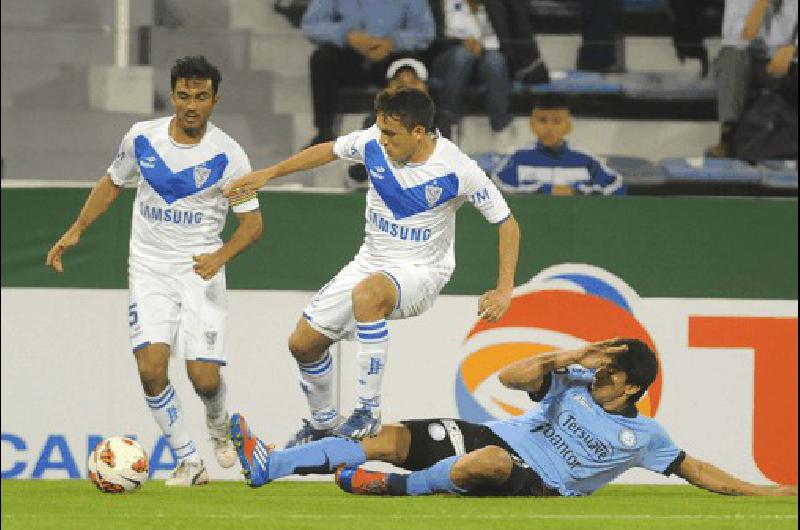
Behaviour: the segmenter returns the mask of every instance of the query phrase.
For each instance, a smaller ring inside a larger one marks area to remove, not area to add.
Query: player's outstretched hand
[[[66,232],[53,246],[49,251],[46,258],[46,265],[52,267],[59,273],[63,272],[63,265],[61,259],[61,257],[67,248],[77,245],[80,240],[80,233],[71,229]]]
[[[511,304],[512,295],[512,291],[504,291],[493,289],[483,294],[479,301],[479,307],[478,314],[481,318],[490,322],[495,322],[502,318],[509,308]]]
[[[603,368],[611,364],[617,356],[627,350],[627,345],[623,344],[619,344],[619,339],[615,338],[588,344],[578,351],[578,357],[577,362],[586,368],[591,369],[598,369]]]
[[[225,264],[225,260],[215,253],[210,253],[193,256],[194,264],[194,271],[205,280],[209,280],[218,273],[221,267]]]
[[[254,171],[234,180],[223,187],[223,194],[230,199],[234,199],[239,197],[248,195],[258,191],[269,180],[270,176],[266,170]]]

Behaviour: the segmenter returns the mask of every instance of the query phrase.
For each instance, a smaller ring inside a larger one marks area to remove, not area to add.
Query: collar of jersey
[[[169,168],[160,155],[144,135],[138,135],[134,141],[134,153],[141,175],[167,204],[171,204],[179,199],[193,195],[213,185],[221,179],[228,163],[228,159],[226,153],[220,153],[205,162],[174,172]],[[195,179],[196,171],[208,172],[203,181],[198,185]]]
[[[434,209],[457,196],[459,183],[455,173],[448,174],[409,188],[403,188],[398,181],[377,140],[372,139],[365,146],[364,163],[373,187],[397,220],[402,219]]]

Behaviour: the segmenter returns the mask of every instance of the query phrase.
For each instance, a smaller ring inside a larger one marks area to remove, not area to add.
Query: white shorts
[[[129,327],[131,344],[134,352],[148,344],[164,343],[170,346],[172,356],[183,359],[209,362],[226,365],[224,344],[227,309],[225,272],[223,268],[208,282],[194,272],[191,264],[178,266],[152,268],[140,263],[134,263],[132,259],[129,268]]]
[[[388,319],[403,319],[420,315],[432,306],[439,293],[451,276],[452,271],[431,267],[411,265],[373,266],[357,256],[317,293],[304,311],[303,316],[315,330],[334,341],[352,337],[355,329],[355,320],[352,303],[352,291],[359,282],[374,273],[382,273],[389,277],[397,287],[398,293],[397,306]]]

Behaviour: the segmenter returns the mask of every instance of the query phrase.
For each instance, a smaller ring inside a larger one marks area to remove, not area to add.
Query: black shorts
[[[508,452],[514,464],[511,475],[505,483],[499,485],[487,486],[469,492],[468,495],[481,496],[534,496],[538,497],[557,496],[558,492],[545,486],[538,474],[529,467],[506,442],[486,426],[461,420],[443,418],[437,419],[410,420],[400,422],[411,432],[411,441],[407,459],[400,467],[412,471],[422,470],[448,457],[465,454],[489,446],[499,446]]]

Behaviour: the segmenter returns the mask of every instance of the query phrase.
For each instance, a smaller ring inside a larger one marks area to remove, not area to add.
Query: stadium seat
[[[571,93],[594,94],[614,94],[622,92],[622,84],[618,81],[599,73],[574,70],[563,72],[551,72],[551,83],[530,85],[516,81],[513,86],[513,92],[550,93]]]
[[[628,156],[604,156],[604,161],[607,166],[621,175],[626,185],[648,184],[648,185],[665,183],[666,179],[663,168],[661,168],[645,158]]]
[[[778,160],[775,161],[767,161],[761,165],[762,177],[762,184],[767,187],[774,188],[798,190],[798,175],[797,160],[788,161]]]
[[[721,182],[759,184],[761,180],[761,170],[742,161],[731,159],[719,159],[699,157],[695,158],[668,158],[663,160],[661,164],[669,181]]]

